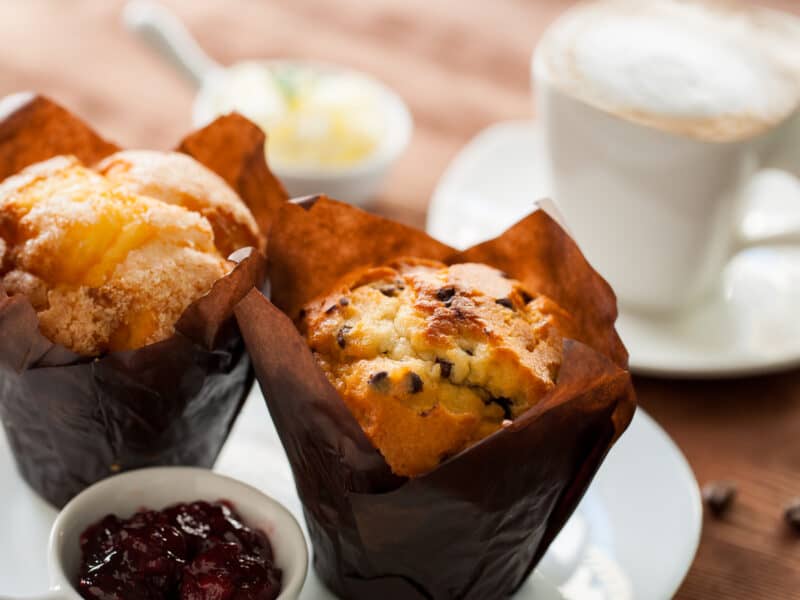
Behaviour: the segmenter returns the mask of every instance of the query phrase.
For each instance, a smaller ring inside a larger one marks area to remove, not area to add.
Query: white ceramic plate
[[[612,450],[575,515],[551,547],[536,576],[532,577],[515,597],[519,600],[557,600],[548,581],[557,582],[565,597],[572,600],[659,600],[671,598],[689,569],[699,541],[702,512],[697,484],[682,454],[664,432],[640,409],[629,429]],[[44,592],[47,586],[46,550],[48,533],[57,511],[38,498],[18,476],[4,434],[0,431],[0,530],[4,537],[0,549],[0,595],[26,595]],[[214,469],[256,487],[283,504],[303,523],[302,509],[294,488],[291,471],[260,392],[256,387],[248,400]],[[304,600],[324,600],[333,598],[311,570],[300,598]]]
[[[670,318],[654,319],[621,309],[618,329],[630,353],[631,370],[643,374],[699,378],[742,376],[770,372],[800,365],[800,322],[795,315],[800,302],[800,247],[773,246],[744,250],[730,261],[714,293],[698,306]],[[495,125],[478,134],[454,159],[441,179],[429,206],[428,233],[459,248],[494,237],[531,211],[536,200],[550,196],[544,164],[545,151],[539,129],[534,121],[512,121]],[[800,205],[786,194],[786,185],[797,185],[766,172],[755,183],[761,188],[758,199],[751,200],[745,223],[746,233],[754,234],[785,229],[788,223],[800,223]]]

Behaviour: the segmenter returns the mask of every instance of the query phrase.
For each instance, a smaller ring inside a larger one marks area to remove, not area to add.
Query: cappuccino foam
[[[753,137],[795,112],[800,102],[800,20],[785,14],[724,1],[628,0],[602,0],[576,6],[559,19],[545,34],[536,57],[537,74],[544,77],[558,89],[589,104],[627,119],[660,129],[701,139],[724,142]]]

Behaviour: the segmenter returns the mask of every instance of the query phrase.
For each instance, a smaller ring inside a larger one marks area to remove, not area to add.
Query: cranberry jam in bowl
[[[250,486],[204,469],[176,467],[159,467],[128,472],[99,482],[76,497],[60,512],[51,532],[49,554],[52,598],[120,600],[134,595],[145,600],[214,600],[232,598],[239,600],[287,600],[297,598],[306,576],[308,558],[306,543],[298,523],[283,506]]]

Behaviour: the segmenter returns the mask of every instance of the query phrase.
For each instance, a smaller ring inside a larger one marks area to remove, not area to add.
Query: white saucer
[[[560,596],[547,581],[558,583],[563,596],[570,600],[659,600],[671,598],[689,569],[697,548],[701,528],[702,510],[697,484],[683,455],[658,425],[640,409],[629,429],[609,455],[576,513],[551,547],[539,569],[515,596],[517,600],[556,600]],[[43,592],[47,588],[46,547],[49,530],[57,511],[38,498],[18,475],[4,435],[0,428],[0,487],[3,497],[0,512],[0,528],[5,543],[0,544],[0,594],[30,595]],[[287,462],[260,391],[256,388],[249,398],[214,469],[258,488],[283,504],[304,524],[302,512]],[[326,600],[334,597],[324,588],[312,569],[300,597],[304,600]]]
[[[796,316],[800,300],[800,246],[773,246],[744,250],[733,258],[726,268],[717,290],[701,304],[674,317],[657,319],[621,309],[618,329],[630,353],[631,370],[644,374],[698,378],[742,376],[770,372],[800,365],[800,320]],[[534,121],[511,121],[492,126],[477,135],[452,161],[438,185],[429,208],[427,229],[432,236],[460,248],[494,237],[532,210],[535,201],[550,195],[544,164],[544,147],[539,128]],[[779,193],[788,183],[766,173],[758,183],[775,191],[751,205],[745,225],[752,234],[785,229],[788,222],[800,223],[800,205],[791,203]]]

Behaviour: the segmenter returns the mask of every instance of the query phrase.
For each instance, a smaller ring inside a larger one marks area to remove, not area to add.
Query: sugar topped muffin
[[[562,335],[570,317],[549,298],[526,291],[521,283],[490,267],[479,264],[446,265],[431,261],[404,259],[383,267],[370,268],[350,275],[329,294],[308,304],[299,324],[316,359],[369,438],[396,474],[413,477],[429,472],[443,460],[482,439],[525,412],[554,387],[561,363]]]
[[[97,165],[97,170],[113,183],[121,186],[129,191],[183,207],[203,215],[212,226],[216,245],[223,255],[227,256],[240,248],[249,246],[264,250],[265,242],[253,216],[248,208],[222,178],[188,155],[177,152],[163,152],[148,150],[124,150],[109,156]]]
[[[216,243],[213,226],[197,207],[162,201],[152,186],[141,186],[141,190],[85,166],[75,158],[61,156],[31,166],[0,183],[0,285],[10,294],[27,294],[39,317],[40,329],[46,337],[83,355],[94,356],[110,351],[132,349],[159,341],[174,333],[174,325],[188,305],[209,290],[215,282],[233,267],[226,259],[228,248]],[[220,192],[218,182],[209,177],[195,186],[195,193],[212,197]],[[230,188],[222,194],[231,194],[246,212],[247,208]],[[206,168],[196,164],[185,176]],[[181,179],[176,172],[173,181]]]

